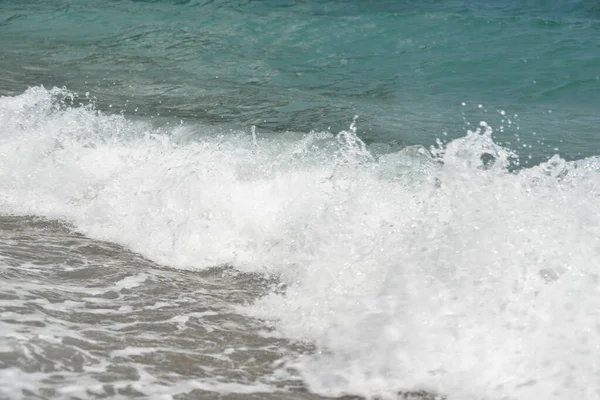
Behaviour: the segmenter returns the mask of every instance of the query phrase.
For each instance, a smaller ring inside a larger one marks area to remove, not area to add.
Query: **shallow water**
[[[157,399],[166,393],[173,396],[181,394],[186,398],[208,398],[215,388],[230,387],[242,392],[259,391],[262,379],[273,372],[273,365],[283,354],[310,351],[310,347],[293,345],[284,340],[265,337],[258,332],[265,328],[260,322],[240,315],[233,306],[254,300],[269,289],[270,283],[258,276],[240,274],[227,267],[210,269],[201,273],[181,271],[161,267],[119,246],[86,238],[60,223],[31,217],[3,217],[1,221],[2,287],[0,294],[2,300],[1,329],[3,340],[0,354],[2,393],[9,398],[58,396],[84,398],[150,395]],[[301,388],[299,382],[281,380],[263,385],[267,392],[256,394],[260,398],[280,398],[271,392],[277,387]],[[300,393],[296,395],[288,393],[286,397],[311,398]]]
[[[153,398],[204,399],[212,398],[323,399],[308,392],[300,379],[276,377],[274,372],[282,357],[314,353],[314,347],[267,336],[270,329],[261,322],[239,313],[234,306],[254,301],[278,283],[254,274],[240,274],[230,267],[217,267],[200,272],[181,271],[162,267],[117,245],[87,238],[61,223],[33,217],[2,217],[0,221],[2,280],[0,325],[3,341],[0,353],[0,379],[3,383],[0,394],[9,398],[125,398],[148,396]],[[430,398],[414,392],[398,398]]]

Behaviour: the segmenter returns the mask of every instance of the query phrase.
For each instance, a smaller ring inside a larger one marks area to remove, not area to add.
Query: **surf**
[[[494,142],[494,128],[481,121],[462,137],[430,147],[413,146],[387,152],[361,141],[359,124],[337,133],[327,131],[270,135],[250,130],[202,134],[209,126],[178,124],[157,128],[147,121],[106,114],[89,105],[75,105],[72,92],[35,87],[16,97],[0,97],[0,212],[5,215],[33,215],[62,221],[88,237],[117,243],[161,265],[196,272],[227,265],[242,273],[257,273],[275,279],[277,284],[265,295],[236,309],[269,325],[264,335],[315,345],[315,354],[283,356],[279,373],[301,378],[312,392],[329,396],[351,394],[392,399],[400,391],[425,391],[447,395],[449,399],[500,398],[593,398],[600,394],[599,369],[593,351],[600,343],[597,265],[600,232],[598,156],[567,162],[558,155],[530,168],[519,168],[515,152]]]

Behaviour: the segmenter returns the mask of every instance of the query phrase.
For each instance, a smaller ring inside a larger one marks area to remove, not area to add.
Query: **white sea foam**
[[[148,279],[148,275],[145,274],[145,273],[141,273],[134,276],[130,276],[123,279],[115,284],[115,287],[119,289],[129,289],[142,285]]]
[[[226,263],[246,272],[262,272],[278,276],[286,291],[271,294],[244,308],[244,312],[272,321],[276,334],[317,344],[318,353],[289,361],[314,392],[333,395],[345,393],[390,396],[397,390],[428,389],[459,399],[600,399],[600,298],[598,294],[600,251],[600,180],[597,157],[569,163],[557,156],[542,165],[515,173],[507,169],[511,153],[495,144],[488,125],[433,150],[415,147],[375,158],[351,129],[340,134],[314,133],[266,138],[243,133],[184,140],[195,135],[192,127],[160,132],[117,116],[104,116],[90,109],[61,107],[58,99],[69,96],[68,91],[32,88],[21,96],[0,99],[0,212],[40,215],[67,220],[91,237],[119,242],[162,264],[196,270]],[[141,276],[118,283],[123,286],[144,284]]]

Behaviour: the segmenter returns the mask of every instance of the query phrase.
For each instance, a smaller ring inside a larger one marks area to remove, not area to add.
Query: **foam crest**
[[[599,181],[596,158],[569,164],[557,157],[533,169],[511,174],[506,168],[513,154],[492,144],[487,126],[481,131],[471,133],[440,150],[438,168],[428,167],[429,178],[419,186],[393,185],[383,187],[381,182],[368,190],[372,197],[352,213],[369,219],[343,226],[354,231],[339,238],[339,245],[324,244],[318,259],[301,272],[284,295],[272,294],[251,307],[254,315],[274,319],[279,334],[316,342],[321,353],[290,362],[316,392],[332,395],[355,393],[392,399],[397,389],[423,389],[443,393],[457,399],[506,398],[596,398],[599,394],[598,365],[592,354],[600,342],[597,320],[600,301],[597,297],[600,221],[597,215]],[[486,163],[482,154],[494,154],[494,164]],[[366,195],[362,188],[352,195],[353,200]]]
[[[269,273],[278,276],[285,290],[275,292],[246,307],[244,312],[272,321],[276,334],[315,343],[321,352],[289,362],[315,392],[332,395],[352,393],[390,397],[398,390],[426,389],[462,399],[501,398],[591,399],[600,396],[600,368],[593,354],[600,344],[597,261],[600,257],[600,235],[598,158],[567,162],[557,156],[535,168],[510,172],[515,155],[492,141],[492,128],[484,123],[466,136],[435,148],[412,147],[374,158],[353,127],[336,135],[325,132],[264,137],[241,132],[182,141],[203,127],[179,128],[161,132],[118,116],[106,116],[88,107],[69,107],[69,92],[34,87],[19,97],[0,99],[0,210],[5,213],[33,214],[68,220],[85,234],[123,244],[159,262],[175,267],[200,269],[228,263],[241,271]]]

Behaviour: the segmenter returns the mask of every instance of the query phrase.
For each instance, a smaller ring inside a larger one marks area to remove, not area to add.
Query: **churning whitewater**
[[[535,167],[521,169],[516,154],[494,143],[494,128],[483,122],[463,137],[431,148],[416,146],[395,150],[376,143],[367,146],[357,135],[361,121],[338,133],[318,132],[264,135],[256,131],[215,131],[214,127],[186,123],[159,127],[100,112],[91,105],[77,105],[76,97],[66,90],[35,87],[18,96],[0,98],[0,302],[0,381],[0,396],[11,399],[36,397],[81,398],[144,395],[150,397],[236,395],[281,398],[353,395],[394,399],[398,392],[422,391],[452,399],[597,399],[600,395],[600,308],[598,264],[600,257],[600,158],[566,162],[557,155]]]

